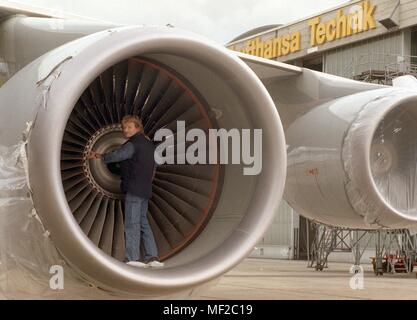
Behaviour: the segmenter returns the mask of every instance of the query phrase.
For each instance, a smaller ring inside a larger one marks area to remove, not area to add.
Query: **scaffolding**
[[[404,62],[399,62],[388,64],[385,68],[385,84],[388,85],[392,85],[392,80],[400,76],[407,75],[411,75],[417,78],[417,60],[413,57],[401,57],[406,60],[402,61]]]
[[[414,235],[413,237],[407,229],[403,230],[386,230],[383,232],[376,232],[376,256],[371,258],[372,260],[373,268],[376,275],[382,275],[385,273],[409,273],[413,272],[414,267],[416,264],[416,240]]]
[[[374,83],[385,85],[392,85],[392,80],[399,76],[410,75],[417,77],[417,56],[385,54],[379,53],[370,53],[372,54],[363,55],[352,58],[352,61],[348,65],[344,73],[344,75],[352,79],[365,82]]]
[[[375,256],[370,258],[376,276],[386,273],[411,273],[417,264],[417,237],[410,234],[409,230],[405,229],[397,230],[355,230],[328,226],[310,222],[313,232],[311,242],[307,244],[308,252],[308,267],[313,268],[318,271],[322,271],[328,267],[328,259],[330,254],[334,252],[345,252],[353,254],[353,262],[355,266],[360,266],[362,257],[365,251],[373,240],[375,244]],[[311,229],[307,224],[307,233]]]
[[[360,242],[367,233],[367,231],[359,230],[353,230],[342,228],[327,226],[310,222],[312,225],[313,234],[311,243],[307,245],[308,251],[308,267],[321,271],[325,268],[328,268],[328,258],[331,252],[339,252],[352,253],[353,255],[355,265],[359,265],[362,256],[370,241],[363,247],[361,247]],[[310,230],[309,226],[306,230]]]

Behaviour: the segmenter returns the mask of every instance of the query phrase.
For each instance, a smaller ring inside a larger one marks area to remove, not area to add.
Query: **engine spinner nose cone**
[[[94,187],[95,189],[113,199],[119,199],[123,196],[120,187],[121,180],[120,177],[120,168],[118,164],[106,164],[102,161],[97,159],[89,160],[88,156],[92,150],[100,154],[111,152],[126,142],[126,138],[123,136],[120,124],[114,124],[112,125],[106,126],[97,131],[88,141],[84,150],[83,157],[83,163],[84,171],[89,181]]]
[[[371,148],[371,167],[372,173],[375,177],[379,177],[383,175],[387,174],[392,170],[397,167],[398,161],[395,150],[394,146],[388,142],[373,144]]]

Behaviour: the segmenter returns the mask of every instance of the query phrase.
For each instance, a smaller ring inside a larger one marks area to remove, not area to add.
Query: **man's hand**
[[[88,157],[89,160],[97,159],[101,159],[102,158],[102,154],[100,154],[94,151],[91,151]]]

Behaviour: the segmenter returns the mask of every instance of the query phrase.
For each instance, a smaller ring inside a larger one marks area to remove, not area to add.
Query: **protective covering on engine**
[[[26,170],[26,143],[22,140],[19,144],[7,147],[0,145],[0,299],[133,299],[142,297],[105,291],[86,281],[63,259],[51,240],[36,212],[31,199]]]
[[[348,182],[345,187],[351,203],[355,210],[364,216],[366,223],[371,225],[376,224],[384,228],[383,214],[389,209],[413,220],[417,217],[417,195],[416,191],[417,181],[417,120],[415,106],[412,100],[396,103],[394,108],[385,107],[387,100],[394,101],[406,95],[400,90],[393,92],[387,96],[378,98],[365,105],[353,122],[345,138],[343,152],[345,170],[348,176]],[[371,188],[375,187],[382,201],[378,203],[371,195],[373,190],[358,188],[364,178],[353,174],[354,168],[362,167],[367,165],[362,157],[355,157],[355,150],[369,149],[369,169],[372,181]],[[377,124],[373,120],[377,115],[382,115]],[[358,145],[360,140],[364,145]],[[370,143],[370,147],[364,146]]]

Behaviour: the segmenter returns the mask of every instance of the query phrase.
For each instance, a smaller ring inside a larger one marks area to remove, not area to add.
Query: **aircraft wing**
[[[261,80],[264,80],[272,78],[284,78],[284,77],[300,75],[303,71],[302,68],[287,64],[255,56],[246,54],[240,52],[232,51],[235,54],[245,62],[257,75]]]
[[[18,14],[34,17],[59,18],[85,20],[101,21],[102,20],[82,16],[69,13],[63,11],[57,6],[54,8],[47,8],[30,5],[17,2],[4,0],[0,0],[0,19],[3,19],[9,16],[16,15],[20,15]]]

